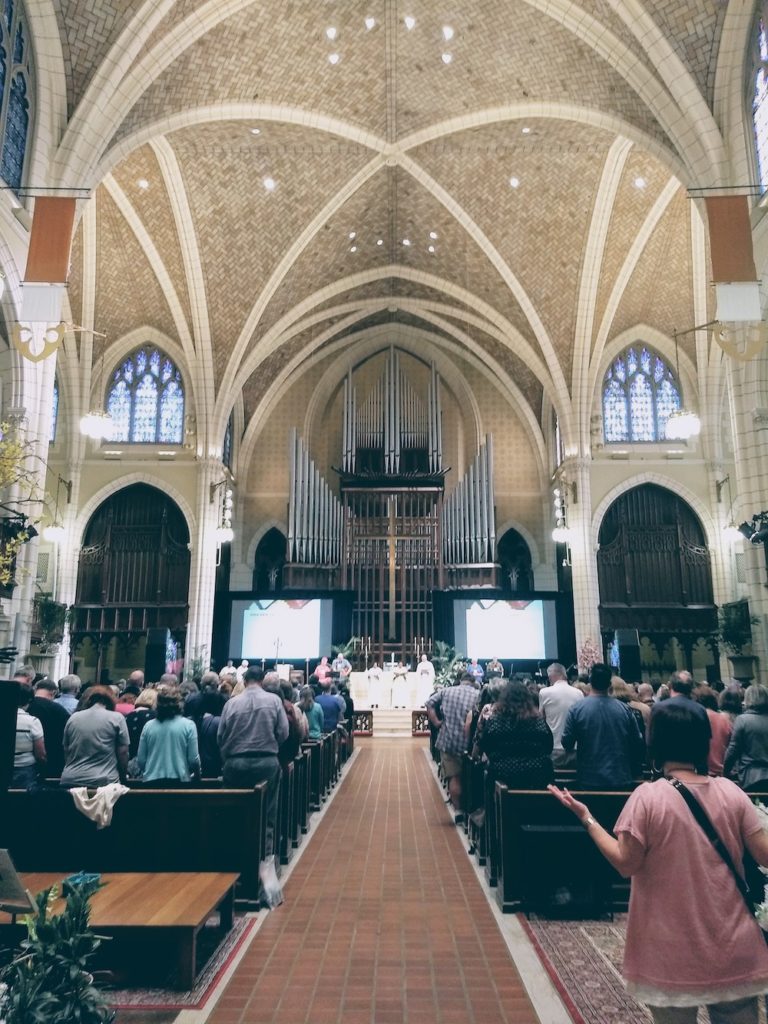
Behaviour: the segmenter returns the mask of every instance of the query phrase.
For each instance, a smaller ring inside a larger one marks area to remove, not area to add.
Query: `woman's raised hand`
[[[556,786],[552,784],[547,786],[548,791],[554,796],[583,823],[589,815],[589,810],[585,804],[577,800],[572,796],[567,788],[560,789]]]

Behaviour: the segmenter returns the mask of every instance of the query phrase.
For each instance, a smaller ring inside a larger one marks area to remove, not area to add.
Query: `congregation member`
[[[631,787],[641,768],[645,753],[645,742],[632,711],[625,705],[609,696],[611,669],[606,664],[596,663],[590,671],[590,693],[584,700],[574,703],[568,712],[562,737],[562,745],[566,751],[576,750],[576,785],[584,789],[614,789]]]
[[[137,669],[130,673],[127,681],[129,685],[138,687],[140,692],[145,688],[145,675],[143,670]]]
[[[45,772],[46,754],[42,724],[39,719],[29,714],[28,708],[34,694],[30,683],[25,681],[20,683],[17,693],[17,706],[14,757],[14,765],[11,783],[11,788],[22,789],[29,789],[36,787],[39,777]]]
[[[728,716],[718,710],[717,694],[709,685],[699,685],[693,692],[693,698],[705,708],[709,720],[711,735],[707,764],[709,774],[717,776],[723,775],[725,754],[733,731],[733,724]]]
[[[300,692],[300,697],[298,705],[306,717],[308,725],[308,738],[311,740],[318,740],[322,739],[324,723],[324,716],[322,707],[316,702],[314,692],[311,685],[303,686]]]
[[[222,773],[224,784],[229,788],[250,788],[262,781],[267,781],[266,818],[267,829],[266,856],[274,854],[281,769],[278,759],[280,746],[288,736],[288,722],[281,698],[274,694],[265,692],[261,685],[264,677],[262,670],[250,667],[244,674],[244,693],[227,701],[222,713],[218,731],[218,739],[223,765]]]
[[[298,753],[301,743],[304,738],[299,717],[290,698],[292,691],[290,684],[286,681],[288,696],[284,694],[282,682],[277,671],[270,671],[265,674],[262,684],[263,688],[266,692],[275,694],[281,701],[288,721],[288,735],[279,747],[278,758],[281,768],[285,769],[294,759]]]
[[[59,681],[58,686],[59,694],[54,701],[57,705],[61,706],[70,714],[76,710],[80,691],[82,684],[80,677],[75,674],[69,674],[62,677]]]
[[[672,701],[674,705],[687,707],[701,718],[709,729],[709,720],[704,707],[691,698],[696,684],[692,674],[687,671],[678,671],[671,674],[668,682],[669,694],[667,700]],[[651,710],[652,717],[658,711],[659,703],[658,701]]]
[[[181,694],[177,687],[164,686],[158,689],[155,717],[147,723],[141,734],[137,757],[139,771],[143,780],[159,786],[173,787],[179,784],[185,784],[200,776],[200,760],[198,746],[197,729],[193,721],[183,715]]]
[[[476,685],[479,686],[483,683],[485,673],[477,658],[473,658],[466,670],[466,671],[473,679]]]
[[[128,683],[122,690],[115,708],[116,712],[127,715],[133,711],[136,699],[140,695],[141,689],[136,684]]]
[[[201,777],[206,778],[217,778],[221,776],[222,768],[221,756],[218,741],[218,730],[225,701],[221,699],[222,694],[209,691],[202,694],[201,715],[198,725],[198,743],[201,765]]]
[[[651,708],[638,700],[634,687],[618,676],[613,676],[609,692],[610,696],[624,703],[635,715],[641,733],[645,738],[650,722]]]
[[[440,754],[440,762],[443,778],[447,783],[450,802],[454,809],[457,824],[463,821],[462,798],[462,756],[466,748],[464,726],[468,714],[476,703],[478,695],[473,676],[467,672],[461,676],[459,684],[442,688],[427,701],[427,713],[430,723],[439,731],[434,745]]]
[[[566,767],[574,761],[574,755],[564,750],[562,743],[562,737],[566,719],[570,707],[584,698],[583,693],[569,684],[566,671],[561,663],[552,663],[547,669],[548,686],[539,691],[539,707],[543,718],[550,730],[553,737],[552,760],[556,767]]]
[[[195,692],[188,695],[184,702],[184,715],[193,720],[197,726],[202,713],[201,711],[203,694],[209,691],[217,694],[220,684],[220,678],[218,673],[209,670],[204,673],[200,680],[199,689]]]
[[[744,691],[739,684],[738,688],[731,686],[726,687],[720,694],[718,700],[720,711],[729,717],[732,724],[734,724],[739,715],[743,712]]]
[[[464,724],[465,742],[465,749],[470,752],[473,759],[477,760],[481,759],[481,752],[477,742],[478,737],[484,726],[487,719],[493,714],[503,688],[504,681],[494,678],[481,689],[476,702],[469,712]]]
[[[741,786],[746,792],[764,790],[768,787],[768,687],[761,684],[752,684],[746,688],[744,695],[744,711],[735,721],[731,738],[724,760],[724,771],[727,776],[734,772]]]
[[[768,991],[768,949],[760,928],[734,880],[746,848],[759,864],[768,867],[768,837],[749,798],[727,779],[699,774],[696,767],[706,761],[710,735],[700,715],[684,703],[668,700],[652,716],[650,738],[651,757],[664,777],[639,786],[629,797],[613,829],[615,838],[595,820],[586,804],[551,785],[548,789],[579,819],[600,852],[623,877],[632,879],[623,967],[623,972],[629,993],[649,1008],[654,1024],[696,1024],[698,1007],[706,1003],[712,1024],[759,1024],[758,996]],[[703,825],[718,835],[721,847],[714,847]]]
[[[140,739],[143,729],[150,720],[155,717],[155,710],[157,702],[157,691],[150,687],[141,691],[134,704],[133,710],[126,717],[126,722],[129,734],[129,759],[137,757]]]
[[[515,789],[537,789],[546,787],[554,778],[552,757],[553,735],[537,706],[530,689],[521,683],[511,680],[502,689],[492,714],[486,718],[477,737],[478,748],[487,757],[491,778]]]
[[[55,702],[58,689],[53,681],[45,677],[37,682],[34,687],[34,696],[29,705],[28,712],[39,720],[42,726],[46,753],[45,778],[60,778],[64,765],[63,742],[64,731],[70,715],[63,707]]]
[[[637,697],[638,701],[646,705],[650,709],[654,703],[654,693],[653,686],[649,683],[639,683],[637,687]]]
[[[61,777],[61,787],[71,788],[83,786],[97,787],[116,782],[125,782],[129,750],[129,735],[125,717],[115,711],[115,700],[110,688],[103,686],[94,686],[86,690],[81,701],[82,709],[71,715],[66,725],[63,742],[65,762]]]
[[[315,703],[320,706],[324,717],[323,731],[327,733],[334,732],[340,723],[343,725],[346,709],[346,705],[343,699],[335,691],[330,679],[320,682],[320,690],[315,699]]]

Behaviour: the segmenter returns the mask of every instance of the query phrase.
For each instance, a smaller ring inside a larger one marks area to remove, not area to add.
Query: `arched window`
[[[3,0],[0,22],[0,89],[2,96],[0,107],[0,137],[2,141],[0,156],[0,175],[9,186],[16,191],[20,189],[23,180],[33,98],[33,78],[32,49],[21,0]]]
[[[113,440],[121,442],[181,444],[183,440],[184,428],[184,392],[180,373],[172,361],[155,347],[147,345],[136,349],[114,372],[107,397],[106,408],[113,421]]]
[[[231,472],[232,468],[233,442],[233,418],[230,414],[223,441],[222,452],[222,462]]]
[[[52,398],[52,411],[50,427],[49,443],[55,443],[59,406],[59,388],[57,379],[54,379],[53,393]]]
[[[623,351],[609,367],[604,378],[602,397],[605,443],[624,442],[651,442],[664,440],[667,421],[670,415],[681,407],[680,389],[673,373],[661,357],[647,346],[636,344]]]
[[[768,189],[768,25],[765,14],[758,21],[755,36],[752,66],[751,89],[752,118],[758,169],[758,178],[761,191]]]

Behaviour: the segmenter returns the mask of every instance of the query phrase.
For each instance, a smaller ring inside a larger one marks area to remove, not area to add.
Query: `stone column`
[[[218,457],[198,460],[198,471],[196,510],[197,520],[196,529],[191,540],[191,554],[189,600],[190,604],[185,656],[187,662],[196,657],[202,658],[207,663],[210,657],[212,633],[216,575],[219,553],[216,532],[220,519],[221,500],[223,487],[219,487],[212,495],[212,488],[227,478],[227,471]]]
[[[571,537],[570,544],[576,641],[577,649],[589,638],[598,648],[602,648],[598,607],[599,601],[596,550],[592,535],[591,457],[573,457],[565,460],[563,465],[567,510],[567,522]]]

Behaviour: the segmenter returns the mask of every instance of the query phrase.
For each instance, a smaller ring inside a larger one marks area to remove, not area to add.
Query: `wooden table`
[[[213,912],[219,910],[222,928],[229,932],[233,923],[234,888],[239,876],[235,873],[136,873],[101,874],[102,887],[92,896],[90,922],[95,932],[115,940],[102,946],[100,952],[106,951],[111,966],[126,962],[127,957],[134,966],[138,958],[143,964],[152,964],[156,951],[164,960],[170,955],[175,958],[177,987],[190,990],[194,984],[197,935]],[[61,882],[67,875],[63,873],[29,873],[21,875],[22,883],[33,894]],[[0,913],[0,926],[12,924],[11,916]]]

